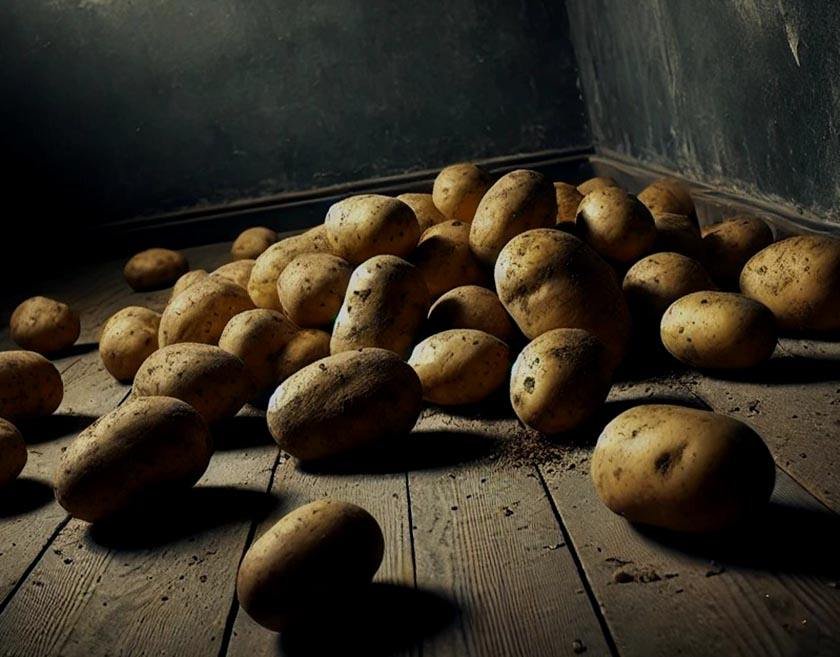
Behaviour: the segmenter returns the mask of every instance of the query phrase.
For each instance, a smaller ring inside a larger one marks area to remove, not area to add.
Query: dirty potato
[[[405,193],[395,197],[410,207],[414,212],[419,225],[421,234],[428,229],[435,225],[448,220],[435,205],[431,194],[425,193]]]
[[[196,283],[203,280],[209,276],[209,273],[203,269],[189,271],[179,277],[173,287],[169,300],[169,302]]]
[[[650,211],[654,217],[665,213],[682,215],[688,217],[694,225],[698,225],[695,206],[688,187],[680,181],[673,178],[661,178],[652,182],[639,193],[638,198]]]
[[[619,187],[618,183],[611,177],[607,176],[596,176],[586,180],[577,186],[577,190],[583,197],[594,191],[608,187]]]
[[[485,332],[508,344],[517,336],[517,330],[503,305],[494,291],[474,285],[466,285],[455,288],[444,294],[433,304],[429,311],[427,325],[430,333],[437,333],[450,329],[473,329]]]
[[[244,259],[240,259],[233,262],[225,264],[219,267],[210,274],[213,276],[217,276],[228,280],[236,284],[242,288],[247,292],[248,283],[256,260]]]
[[[656,235],[651,252],[655,253],[664,252],[673,252],[681,254],[699,261],[704,261],[704,248],[700,230],[695,221],[684,215],[668,213],[661,213],[654,216],[654,220],[656,228]]]
[[[278,240],[278,235],[276,231],[266,227],[252,227],[241,232],[232,245],[231,250],[231,255],[234,260],[254,260]]]
[[[158,334],[161,314],[145,307],[131,306],[117,312],[107,320],[102,330],[99,342],[99,354],[106,369],[117,381],[130,382],[145,359],[158,349]]]
[[[0,489],[8,485],[17,478],[25,466],[28,458],[27,448],[22,436],[18,430],[12,423],[0,418]]]
[[[298,255],[284,270],[277,282],[278,297],[285,314],[298,326],[312,328],[331,325],[337,315],[342,303],[354,267],[345,260],[334,255],[322,253]]]
[[[277,360],[276,377],[278,384],[307,365],[330,355],[330,334],[324,331],[316,329],[302,329],[293,335],[283,348]]]
[[[134,291],[145,291],[163,288],[173,285],[178,278],[190,269],[187,260],[180,252],[162,248],[152,248],[136,254],[126,263],[123,273],[126,280]]]
[[[408,259],[421,271],[432,298],[436,298],[445,292],[459,286],[483,283],[486,279],[485,272],[471,250],[469,242],[470,228],[469,224],[455,220],[437,224],[423,233],[417,247]]]
[[[579,205],[576,220],[576,226],[580,237],[605,258],[618,263],[630,264],[649,252],[653,245],[656,235],[656,228],[654,220],[648,209],[635,197],[616,187],[608,187],[594,191],[587,195]]]
[[[63,383],[60,373],[54,364],[36,352],[19,350],[0,351],[0,416],[10,421],[50,415],[59,407],[63,398]]]
[[[72,346],[79,337],[81,330],[79,315],[66,304],[40,295],[26,300],[16,307],[10,319],[9,327],[12,340],[21,348],[47,355],[59,352]]]
[[[492,184],[492,176],[483,168],[473,164],[461,163],[446,167],[438,174],[434,182],[432,195],[434,204],[447,219],[462,221],[468,224],[472,221],[481,200]]]
[[[768,225],[758,217],[747,215],[739,215],[702,228],[702,243],[705,261],[713,278],[722,285],[733,286],[737,285],[739,277],[744,266],[751,257],[774,242],[773,234]]]
[[[575,221],[578,206],[583,199],[584,195],[579,192],[575,186],[564,182],[555,182],[554,184],[557,209],[556,224],[569,223],[574,223]]]

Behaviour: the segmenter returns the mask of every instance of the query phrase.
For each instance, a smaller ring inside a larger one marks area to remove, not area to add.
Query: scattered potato
[[[700,230],[695,221],[684,215],[668,213],[661,213],[653,216],[656,228],[656,236],[651,251],[655,253],[662,252],[676,252],[699,261],[704,261],[704,248]]]
[[[635,197],[616,187],[606,187],[589,193],[580,203],[576,219],[576,224],[580,237],[589,244],[602,256],[616,262],[628,264],[634,262],[651,250],[656,236],[656,228],[654,220],[647,208]]]
[[[661,178],[652,182],[638,195],[638,199],[648,208],[654,217],[665,213],[682,215],[687,217],[697,226],[697,220],[696,209],[688,187],[683,183],[673,178]]]
[[[746,425],[732,418],[701,410],[671,405],[641,405],[625,411],[608,424],[599,438],[593,454],[591,472],[597,494],[608,508],[632,522],[687,532],[712,532],[727,528],[749,518],[767,504],[775,484],[775,466],[769,451],[759,435]]]
[[[434,182],[432,195],[434,204],[447,219],[462,221],[468,223],[472,221],[480,202],[492,184],[492,176],[484,169],[476,165],[467,163],[462,163],[449,166],[440,171]]]
[[[540,173],[527,170],[516,170],[503,176],[487,191],[477,209],[470,228],[470,245],[473,252],[480,262],[489,267],[493,266],[500,251],[513,237],[530,229],[551,227],[555,225],[557,209],[553,185]]]
[[[224,278],[236,284],[242,288],[247,292],[248,285],[253,268],[255,264],[255,260],[245,259],[239,259],[221,266],[214,270],[211,275]]]
[[[405,193],[395,197],[410,207],[414,212],[419,225],[421,234],[428,229],[437,224],[448,220],[435,205],[431,194],[423,193]]]
[[[169,302],[196,283],[206,279],[209,275],[207,271],[203,269],[189,271],[179,277],[173,287]]]
[[[50,415],[60,406],[64,392],[62,378],[54,364],[39,354],[31,351],[13,350],[0,352],[0,416],[10,421]]]
[[[707,291],[688,294],[674,302],[666,311],[661,322],[661,339],[667,350],[678,360],[692,366],[704,368],[738,369],[752,367],[768,359],[773,353],[777,339],[776,324],[773,315],[767,307],[752,299],[735,293]]]
[[[429,293],[420,271],[409,263],[395,256],[384,255],[373,257],[362,264],[353,272],[340,310],[334,326],[331,341],[331,354],[366,347],[379,347],[393,351],[402,357],[406,357],[425,318],[429,307]]]
[[[67,304],[41,296],[36,296],[26,300],[16,307],[10,319],[10,337],[21,348],[47,355],[61,351],[73,345],[79,337],[81,328],[79,316]]]
[[[330,609],[331,605],[345,603],[369,584],[381,564],[384,552],[384,539],[378,523],[367,511],[355,505],[331,499],[321,499],[298,508],[284,517],[259,538],[248,550],[239,568],[237,579],[237,594],[240,605],[256,622],[273,631],[281,631]]]
[[[162,248],[152,248],[136,254],[127,262],[124,268],[124,277],[134,291],[145,291],[163,288],[173,285],[178,278],[190,269],[187,260],[180,252]]]
[[[207,426],[195,409],[182,401],[166,397],[148,397],[127,401],[115,410],[105,415],[78,435],[63,455],[54,479],[56,500],[72,516],[88,522],[97,522],[127,509],[134,503],[152,495],[192,487],[207,469],[213,448]]]
[[[737,284],[741,271],[748,260],[761,250],[773,243],[773,235],[768,225],[760,218],[748,215],[740,215],[703,228],[701,230],[705,261],[713,278],[723,285]]]
[[[267,420],[271,434],[282,449],[304,461],[325,459],[374,444],[389,436],[403,436],[413,428],[422,407],[422,386],[414,370],[398,356],[385,349],[369,348],[343,352],[312,363],[291,376],[279,386],[269,402]]]
[[[234,260],[254,260],[271,246],[278,241],[278,236],[277,232],[266,227],[252,227],[241,232],[232,245],[231,250],[231,254]]]
[[[283,310],[294,323],[301,327],[318,327],[332,324],[342,304],[353,269],[352,265],[341,258],[327,253],[312,253],[299,255],[284,269],[277,282],[278,297]]]
[[[620,187],[616,181],[612,177],[606,176],[598,176],[588,179],[577,186],[577,190],[583,197],[594,191],[608,187]]]
[[[508,344],[516,337],[517,331],[510,317],[495,292],[475,285],[464,285],[456,288],[442,295],[431,307],[428,316],[428,325],[431,333],[437,333],[450,329],[474,329],[488,333]]]
[[[433,335],[419,343],[414,349],[408,362],[417,373],[422,385],[424,399],[438,405],[458,405],[476,403],[486,398],[501,386],[506,379],[510,362],[510,354],[507,345],[497,338],[485,332],[471,329],[453,329]]]
[[[163,347],[147,358],[136,373],[132,394],[136,397],[164,396],[176,398],[189,403],[210,425],[219,419],[234,416],[253,395],[254,390],[244,362],[238,357],[216,346],[192,343],[180,343]]]
[[[318,329],[301,329],[285,345],[277,361],[277,379],[278,384],[307,365],[330,355],[330,334]]]
[[[117,312],[107,320],[102,330],[99,342],[99,354],[106,369],[117,381],[130,382],[145,359],[158,349],[158,334],[161,314],[147,308],[136,306],[130,306]]]
[[[432,298],[436,298],[441,294],[458,286],[481,283],[487,280],[483,268],[472,252],[469,242],[470,224],[455,220],[443,222],[432,227],[423,233],[417,247],[409,259],[421,272]]]
[[[26,445],[19,431],[12,423],[0,418],[0,490],[16,479],[26,465],[28,455]]]
[[[555,182],[554,184],[557,209],[556,224],[569,223],[574,223],[576,218],[577,209],[584,196],[578,190],[575,186],[564,182]]]

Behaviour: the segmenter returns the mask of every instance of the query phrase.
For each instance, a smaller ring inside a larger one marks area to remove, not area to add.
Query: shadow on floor
[[[56,414],[45,417],[22,420],[16,424],[27,445],[37,445],[73,435],[83,430],[99,418],[95,416],[71,414]]]
[[[239,415],[234,417],[225,419],[218,422],[211,428],[216,450],[225,451],[276,444],[269,432],[265,417],[260,415]]]
[[[706,378],[723,381],[732,381],[762,384],[795,384],[840,381],[840,361],[832,359],[820,358],[811,358],[800,356],[782,356],[771,359],[760,365],[746,370],[732,371],[704,371]]]
[[[50,353],[48,357],[52,360],[57,360],[75,356],[79,356],[89,353],[98,349],[98,342],[84,342],[80,343],[77,343],[58,352]]]
[[[48,482],[27,477],[20,477],[0,490],[0,518],[9,518],[25,514],[47,505],[54,499],[53,488]]]

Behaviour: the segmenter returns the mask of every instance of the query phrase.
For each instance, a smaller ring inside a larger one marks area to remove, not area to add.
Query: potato
[[[560,328],[543,333],[527,345],[518,356],[513,366],[510,383],[510,398],[515,413],[524,424],[544,433],[553,434],[575,429],[592,417],[605,401],[610,389],[613,370],[610,356],[604,344],[586,330]]]
[[[203,269],[189,271],[179,277],[175,283],[169,300],[170,302],[188,288],[200,281],[201,281],[208,277],[209,273]]]
[[[448,220],[435,205],[431,194],[423,193],[405,193],[395,197],[410,207],[414,212],[419,225],[421,234],[426,230],[435,225]]]
[[[716,286],[702,265],[694,259],[672,252],[662,252],[648,256],[639,261],[630,268],[624,278],[623,289],[634,320],[643,329],[654,329],[657,336],[661,318],[670,305],[682,297],[694,292],[706,290],[717,290]]]
[[[581,195],[585,196],[593,191],[609,187],[619,187],[618,183],[611,177],[607,176],[597,176],[588,179],[577,186],[577,190]]]
[[[278,235],[276,231],[266,227],[252,227],[241,232],[231,246],[231,255],[234,260],[254,260],[271,246],[278,241]]]
[[[516,170],[503,176],[490,188],[482,199],[476,212],[470,227],[470,246],[477,258],[487,267],[492,267],[501,249],[515,236],[530,229],[551,227],[555,225],[557,209],[553,185],[540,173],[527,170]]]
[[[162,248],[152,248],[136,254],[126,263],[123,273],[126,280],[132,289],[136,291],[145,291],[163,288],[173,285],[178,278],[190,269],[187,260],[180,252]]]
[[[437,333],[450,329],[474,329],[488,333],[509,344],[517,335],[517,331],[510,317],[495,292],[475,285],[466,285],[454,289],[442,295],[430,308],[428,316],[428,326],[431,332]]]
[[[501,252],[495,268],[495,283],[500,300],[521,331],[531,340],[554,328],[581,328],[589,331],[603,341],[611,356],[612,365],[616,365],[624,355],[630,333],[630,315],[619,284],[611,268],[594,251],[578,238],[560,231],[551,229],[538,229],[521,234],[509,242]]]
[[[492,176],[484,169],[476,165],[467,163],[462,163],[449,166],[440,171],[434,181],[432,194],[434,204],[447,219],[462,221],[468,223],[472,221],[481,200],[492,184]]]
[[[218,276],[209,276],[188,288],[171,301],[162,314],[159,329],[159,346],[163,347],[177,343],[194,343],[217,344],[223,330],[229,319],[239,313],[253,308],[253,303],[244,289],[230,281]]]
[[[703,227],[701,230],[705,261],[713,278],[723,285],[737,284],[741,271],[748,260],[761,250],[773,243],[774,238],[772,232],[766,223],[758,217],[746,215],[739,215],[715,224]]]
[[[182,401],[166,397],[149,397],[127,401],[115,410],[103,416],[76,437],[62,456],[54,479],[55,495],[58,502],[72,516],[91,523],[102,520],[154,495],[161,495],[173,490],[189,488],[198,481],[207,468],[213,449],[207,426],[195,409]]]
[[[236,284],[242,288],[247,292],[248,284],[253,269],[255,264],[255,260],[245,259],[240,259],[233,262],[224,264],[212,272],[211,276],[218,276],[226,279]]]
[[[136,306],[130,306],[119,311],[108,319],[102,330],[99,342],[99,352],[104,366],[115,379],[122,382],[130,382],[145,359],[158,349],[158,333],[161,314],[147,308]]]
[[[663,213],[678,214],[687,217],[697,226],[697,218],[695,206],[688,187],[680,181],[673,178],[661,178],[652,182],[639,193],[638,198],[650,211],[654,217]]]
[[[367,511],[353,504],[331,499],[319,499],[296,509],[281,519],[249,548],[239,568],[236,587],[239,604],[256,622],[273,631],[282,631],[295,624],[334,611],[333,607],[352,602],[352,598],[367,586],[380,566],[384,552],[384,539],[378,523]]]
[[[17,478],[25,466],[28,458],[26,445],[19,431],[12,423],[0,418],[0,489],[8,485]]]
[[[725,529],[750,518],[767,504],[775,483],[775,469],[773,460],[761,437],[745,424],[734,419],[707,411],[678,406],[653,404],[636,406],[622,413],[606,426],[599,438],[593,454],[591,473],[597,494],[608,508],[632,522],[687,532],[711,532]]]
[[[372,445],[390,436],[399,437],[412,430],[422,407],[422,386],[414,370],[390,350],[367,348],[336,354],[310,364],[288,378],[277,389],[269,402],[267,417],[270,432],[281,448],[302,461],[320,460]]]
[[[579,192],[575,186],[564,182],[554,182],[555,196],[557,207],[556,224],[567,223],[574,223],[576,216],[578,207],[584,196]]]
[[[627,264],[634,262],[651,250],[656,236],[656,228],[654,220],[647,208],[633,196],[616,187],[609,187],[591,192],[581,202],[578,209],[576,224],[579,236],[604,257],[615,262]]]
[[[402,357],[407,356],[429,308],[429,293],[420,271],[409,263],[395,256],[384,255],[373,257],[358,267],[353,273],[333,329],[330,348],[332,354],[364,347],[379,347],[393,351]]]
[[[409,259],[421,272],[432,298],[436,298],[441,294],[458,286],[482,283],[487,279],[480,262],[474,256],[469,243],[470,228],[469,224],[456,220],[443,222],[432,227],[423,233],[417,247]]]
[[[29,351],[13,350],[0,352],[0,416],[10,421],[50,415],[60,406],[64,392],[62,378],[54,364],[39,354]]]
[[[752,367],[768,359],[773,353],[777,339],[776,324],[772,313],[766,306],[752,299],[735,293],[707,291],[688,294],[674,302],[663,315],[661,323],[661,339],[667,350],[676,358],[682,362],[695,367],[721,369],[735,369]]]
[[[23,349],[37,352],[46,355],[62,351],[73,345],[79,337],[81,328],[79,316],[67,304],[42,296],[36,296],[26,300],[16,307],[10,319],[10,338]]]
[[[273,389],[279,382],[278,373],[278,362],[287,344],[298,331],[298,327],[279,312],[263,309],[256,309],[240,313],[229,320],[219,340],[220,348],[240,358],[243,362],[257,392]]]
[[[330,334],[324,331],[315,329],[302,329],[293,335],[284,347],[277,361],[277,382],[281,382],[304,367],[314,362],[330,355]]]
[[[235,415],[253,394],[254,390],[244,362],[238,357],[212,345],[189,343],[180,343],[161,348],[146,359],[136,374],[133,387],[133,396],[138,397],[168,396],[187,402],[210,424],[220,419]]]
[[[341,258],[327,253],[314,253],[297,256],[284,270],[277,282],[278,297],[284,311],[293,322],[301,327],[318,327],[332,324],[342,304],[353,269],[352,265]]]
[[[326,228],[322,225],[309,230],[302,234],[283,239],[270,247],[256,259],[248,285],[248,292],[253,302],[258,307],[279,311],[283,311],[277,295],[277,280],[284,269],[294,258],[305,253],[331,253],[332,249],[326,234]]]
[[[656,236],[651,251],[655,253],[662,252],[673,252],[681,254],[699,261],[704,261],[704,248],[700,230],[695,221],[684,215],[668,213],[662,213],[653,216],[656,228]]]
[[[497,338],[485,332],[472,329],[453,329],[433,335],[419,343],[414,349],[408,361],[417,373],[422,385],[424,399],[438,405],[458,405],[476,403],[486,398],[502,385],[506,379],[510,362],[510,354],[507,345]]]

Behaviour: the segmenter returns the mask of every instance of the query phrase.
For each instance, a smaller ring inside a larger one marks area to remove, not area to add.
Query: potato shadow
[[[99,418],[95,416],[71,414],[56,414],[44,417],[27,419],[19,421],[17,425],[27,445],[35,445],[45,443],[78,433],[86,428]]]
[[[48,482],[28,477],[19,477],[0,490],[0,518],[9,518],[25,514],[38,509],[48,504],[54,499],[53,488]]]
[[[710,379],[725,381],[768,384],[797,384],[840,381],[840,361],[833,359],[810,358],[801,356],[780,356],[769,360],[750,369],[729,371],[723,370],[703,371],[704,375]]]
[[[56,360],[76,356],[80,356],[91,352],[97,350],[99,346],[98,342],[83,342],[79,343],[76,343],[68,347],[57,352],[50,353],[48,357],[52,360]]]
[[[456,620],[459,614],[456,605],[444,596],[429,590],[388,583],[374,583],[350,604],[340,605],[333,611],[320,608],[313,613],[311,622],[291,627],[278,636],[279,651],[290,657],[311,657],[345,655],[361,655],[377,657],[402,653],[426,639],[442,631]]]
[[[178,492],[173,491],[137,503],[116,516],[88,527],[88,537],[98,545],[112,549],[127,551],[145,550],[159,547],[186,539],[192,540],[197,535],[223,526],[262,521],[276,505],[276,498],[265,492],[225,486],[202,486]]]
[[[432,404],[430,406],[452,416],[470,419],[479,419],[494,420],[514,418],[515,414],[510,399],[509,387],[506,383],[480,402],[454,406],[440,406]]]
[[[269,432],[265,417],[261,415],[244,414],[222,420],[213,425],[212,434],[216,450],[228,451],[276,444]]]

